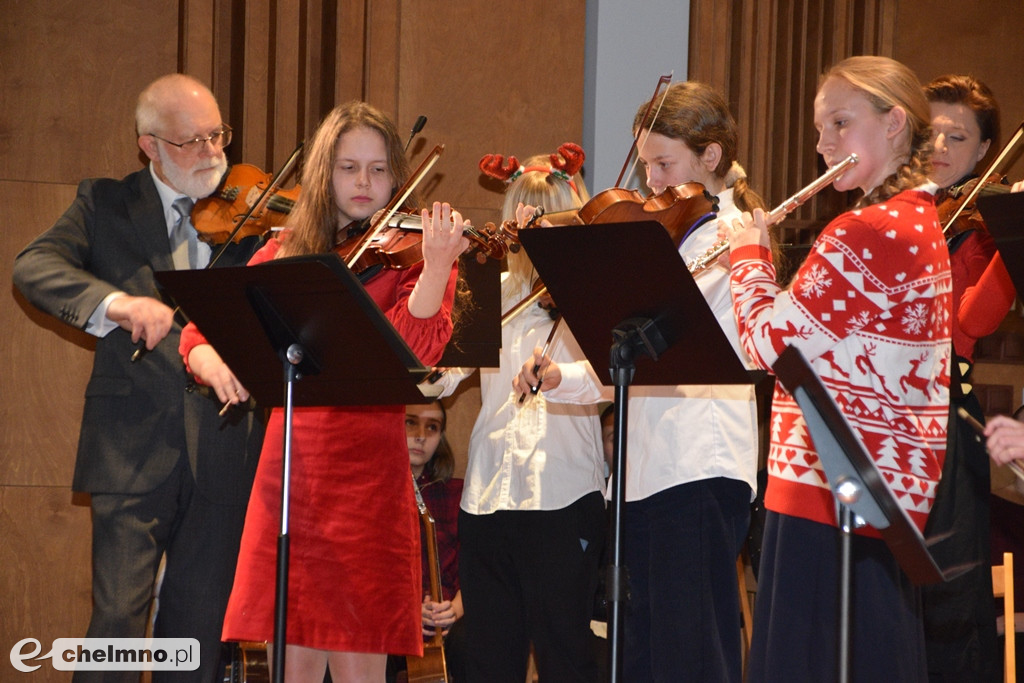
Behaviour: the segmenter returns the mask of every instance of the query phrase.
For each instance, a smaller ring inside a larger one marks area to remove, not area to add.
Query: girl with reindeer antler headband
[[[522,363],[539,351],[556,323],[536,305],[513,317],[503,328],[499,368],[480,369],[482,407],[472,431],[459,523],[460,547],[460,578],[463,594],[468,680],[521,681],[526,675],[529,650],[532,641],[540,680],[595,681],[599,671],[591,648],[589,627],[605,535],[604,462],[597,400],[584,405],[561,403],[585,395],[600,396],[600,384],[567,327],[559,324],[549,344],[550,356],[558,360],[560,369],[545,375],[542,390],[523,399],[511,384]],[[536,205],[551,211],[577,209],[589,198],[579,171],[585,157],[581,147],[566,142],[554,154],[529,157],[522,165],[515,157],[485,156],[479,166],[486,175],[507,181],[502,218],[525,223]],[[506,311],[528,295],[536,275],[524,251],[509,255],[509,271],[502,279],[502,306]],[[447,395],[470,371],[454,368],[440,379]]]
[[[566,142],[561,145],[555,153],[530,157],[524,167],[513,154],[506,158],[498,154],[486,154],[479,163],[480,170],[486,175],[503,181],[508,185],[502,208],[502,220],[516,218],[519,204],[529,207],[544,206],[547,212],[579,208],[591,198],[579,173],[586,157],[582,148],[574,143]],[[524,250],[508,255],[509,280],[503,292],[510,288],[517,288],[524,283],[531,286],[536,278],[532,263]],[[517,302],[504,301],[504,308],[508,309]],[[526,221],[516,221],[522,226]]]

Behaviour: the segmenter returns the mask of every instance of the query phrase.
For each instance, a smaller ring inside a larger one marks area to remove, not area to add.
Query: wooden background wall
[[[817,152],[812,106],[818,78],[831,64],[851,55],[872,54],[892,57],[912,67],[923,84],[945,73],[970,73],[990,85],[1002,109],[1004,141],[1024,119],[1024,93],[1017,68],[1024,54],[1018,35],[1024,23],[1024,3],[987,0],[971,3],[969,9],[959,0],[692,0],[689,78],[710,83],[727,94],[741,130],[739,156],[753,186],[774,207],[826,170]],[[809,243],[826,221],[845,207],[849,198],[832,191],[822,192],[783,223],[783,240],[794,244]],[[1024,162],[1010,168],[1010,178],[1024,176]],[[986,163],[994,157],[1002,143],[993,146]]]
[[[514,36],[507,3],[424,3],[396,0],[154,0],[142,4],[101,0],[51,1],[44,3],[7,3],[0,31],[0,218],[10,237],[0,249],[0,276],[8,291],[0,305],[0,523],[0,680],[16,674],[7,658],[13,644],[28,636],[42,641],[45,653],[54,638],[83,636],[90,614],[88,501],[69,492],[86,380],[91,366],[91,339],[35,311],[11,286],[11,266],[18,251],[53,222],[72,199],[79,179],[94,176],[121,177],[141,166],[133,132],[135,96],[152,79],[175,70],[190,73],[211,84],[226,119],[238,131],[229,156],[273,172],[334,104],[355,98],[368,100],[388,112],[405,132],[421,114],[429,121],[411,150],[414,162],[438,142],[446,148],[426,188],[427,198],[449,200],[477,224],[497,218],[501,188],[481,182],[476,163],[488,151],[523,156],[555,150],[565,140],[579,140],[582,129],[584,0],[538,4],[515,18]],[[466,436],[479,404],[478,389],[464,388],[451,411],[453,432]],[[559,26],[557,56],[520,36],[550,36],[550,26]],[[69,680],[45,661],[32,680]]]
[[[237,135],[229,156],[273,171],[332,105],[357,97],[376,103],[406,131],[420,114],[429,122],[412,150],[414,160],[440,142],[447,149],[427,187],[428,198],[448,199],[477,223],[496,218],[500,195],[481,179],[475,164],[484,152],[525,155],[553,150],[562,142],[581,138],[585,1],[506,3],[419,3],[409,0],[153,0],[142,4],[98,0],[50,0],[44,3],[6,3],[0,33],[0,219],[10,238],[0,249],[0,279],[10,284],[11,264],[20,248],[52,223],[73,197],[79,178],[126,175],[141,165],[133,131],[134,96],[150,81],[166,72],[186,71],[210,83]],[[924,80],[949,70],[972,70],[994,87],[1014,125],[1024,111],[1019,85],[1009,80],[1022,62],[1019,42],[992,40],[1023,24],[1018,5],[989,0],[973,3],[976,19],[962,20],[959,3],[917,0],[815,1],[692,0],[691,73],[727,91],[744,128],[745,159],[753,184],[777,202],[818,174],[806,122],[819,66],[851,50],[873,49],[908,61]],[[7,656],[16,641],[33,636],[47,648],[54,638],[84,635],[89,613],[89,509],[69,491],[84,388],[91,364],[91,339],[33,310],[9,285],[0,303],[0,615],[0,680],[15,675]],[[480,398],[469,386],[450,409],[453,439],[462,452]],[[69,680],[45,662],[32,681]]]

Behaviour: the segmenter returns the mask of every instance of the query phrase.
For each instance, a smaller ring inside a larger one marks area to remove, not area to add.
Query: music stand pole
[[[608,609],[609,674],[611,683],[621,680],[623,668],[622,653],[624,614],[621,603],[625,600],[628,583],[622,556],[622,515],[624,507],[628,413],[628,399],[629,387],[635,370],[632,359],[621,358],[613,346],[611,372],[614,384],[613,481],[612,508],[610,521],[612,548],[611,561],[606,570],[606,594]]]
[[[850,628],[851,621],[850,610],[850,589],[852,578],[852,531],[860,525],[850,506],[858,501],[862,490],[857,483],[849,479],[844,479],[835,487],[834,492],[839,509],[840,547],[840,607],[838,667],[838,683],[847,683],[849,676]]]
[[[300,344],[291,344],[285,353],[284,366],[285,395],[284,404],[284,443],[283,447],[281,509],[280,530],[277,546],[277,562],[275,608],[273,682],[280,683],[284,682],[286,642],[288,578],[289,572],[289,509],[291,454],[294,394],[293,386],[298,377],[297,366],[303,361],[304,353]]]
[[[613,481],[612,512],[610,523],[612,531],[612,560],[606,578],[606,585],[609,608],[608,630],[610,683],[617,683],[622,679],[623,665],[622,661],[624,613],[621,605],[627,598],[628,577],[622,562],[622,516],[624,505],[627,449],[628,401],[629,388],[635,373],[635,359],[645,355],[656,361],[670,345],[656,320],[648,318],[629,318],[612,329],[613,343],[610,350],[609,370],[614,384],[614,446],[613,450],[615,470]]]

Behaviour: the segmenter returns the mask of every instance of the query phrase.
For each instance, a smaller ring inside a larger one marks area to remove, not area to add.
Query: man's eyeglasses
[[[206,137],[199,137],[180,143],[174,142],[154,134],[150,133],[150,136],[181,149],[185,154],[196,155],[201,151],[205,143],[209,142],[215,149],[222,149],[228,146],[232,138],[232,128],[225,124],[219,130],[212,133]]]

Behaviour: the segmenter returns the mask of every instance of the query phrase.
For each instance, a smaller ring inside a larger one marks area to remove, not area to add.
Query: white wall
[[[584,177],[592,194],[613,187],[632,142],[631,125],[636,109],[650,98],[661,75],[673,73],[673,80],[686,80],[689,25],[689,0],[587,0],[583,139],[581,143],[587,154]],[[624,187],[640,187],[636,181],[623,180]]]

